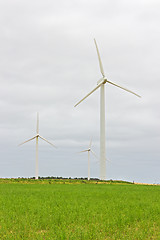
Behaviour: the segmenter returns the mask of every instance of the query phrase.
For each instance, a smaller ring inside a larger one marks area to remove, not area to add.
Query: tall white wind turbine
[[[36,166],[35,179],[38,179],[38,138],[40,138],[48,143],[54,147],[56,147],[46,139],[43,137],[39,135],[39,114],[37,111],[37,123],[36,130],[37,134],[33,137],[28,140],[27,140],[24,142],[18,145],[19,146],[28,142],[34,139],[36,139]]]
[[[97,86],[82,99],[73,107],[75,107],[79,104],[89,96],[95,91],[99,88],[100,88],[100,178],[101,180],[105,180],[106,178],[106,155],[105,136],[105,84],[108,83],[120,88],[137,96],[137,97],[141,97],[139,95],[129,90],[114,83],[108,80],[105,76],[103,68],[102,63],[99,52],[97,44],[95,38],[94,40],[97,52],[99,63],[100,69],[102,76],[102,78],[97,82]]]
[[[91,148],[92,142],[92,138],[90,141],[89,148],[85,150],[81,151],[80,152],[80,153],[87,152],[88,152],[88,180],[90,180],[90,152],[97,158],[96,154],[95,154]]]

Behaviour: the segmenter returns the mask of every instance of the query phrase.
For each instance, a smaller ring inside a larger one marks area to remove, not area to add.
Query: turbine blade
[[[73,107],[76,107],[78,105],[89,96],[100,87],[103,83],[102,81],[102,83],[98,85],[90,92],[82,99]]]
[[[136,96],[141,98],[141,96],[137,94],[130,90],[120,86],[121,85],[118,85],[110,81],[106,80],[107,82],[113,85],[122,89],[135,95],[136,95]]]
[[[39,113],[37,111],[37,134],[39,134]]]
[[[97,155],[91,150],[92,154],[98,159]]]
[[[103,77],[105,77],[103,68],[102,63],[99,52],[97,44],[95,38],[94,40],[96,47],[98,57],[99,61],[100,70],[102,74]]]
[[[92,142],[92,138],[91,136],[90,145],[89,143],[89,148],[91,148]]]
[[[39,135],[40,138],[48,143],[54,147],[56,148],[58,148],[46,139],[43,137]]]
[[[38,136],[34,136],[34,137],[28,140],[27,140],[24,142],[18,145],[19,146],[24,144],[36,138]]]
[[[89,149],[85,150],[78,152],[79,153],[86,152],[90,151],[88,150]]]

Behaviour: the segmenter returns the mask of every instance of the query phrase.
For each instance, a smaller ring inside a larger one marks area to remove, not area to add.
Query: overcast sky
[[[16,146],[36,134],[36,115],[39,111],[40,121],[40,134],[58,147],[57,150],[40,139],[39,148],[39,176],[87,177],[87,153],[76,153],[87,148],[92,137],[92,149],[99,157],[99,137],[100,93],[99,89],[82,103],[74,109],[74,105],[90,91],[95,87],[97,82],[101,77],[96,50],[93,39],[96,38],[102,60],[105,73],[108,79],[141,95],[142,99],[106,83],[106,137],[107,179],[118,179],[138,182],[155,183],[160,183],[160,96],[159,92],[160,86],[160,30],[159,26],[160,20],[160,2],[156,0],[136,0],[132,1],[122,0],[80,0],[61,0],[57,1],[47,0],[0,0],[0,7],[0,137],[0,177],[30,177],[35,176],[35,140],[19,147]],[[99,177],[100,173],[99,164],[93,155],[91,161],[91,177]]]

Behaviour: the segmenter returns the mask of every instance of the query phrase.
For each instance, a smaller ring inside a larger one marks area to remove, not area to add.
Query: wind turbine
[[[37,111],[37,123],[36,130],[37,134],[33,137],[28,140],[27,140],[24,142],[18,145],[19,146],[28,142],[34,139],[36,139],[36,166],[35,179],[38,179],[38,138],[40,138],[48,143],[54,147],[56,147],[46,139],[43,137],[39,135],[39,114]]]
[[[105,135],[105,84],[108,83],[122,89],[135,95],[138,97],[142,97],[130,90],[120,86],[108,80],[105,76],[103,68],[102,63],[99,52],[97,44],[95,38],[94,40],[97,52],[99,63],[100,70],[102,75],[102,78],[97,82],[97,86],[82,99],[73,107],[75,107],[83,101],[95,91],[99,88],[100,88],[100,178],[101,180],[105,180],[106,178],[106,154]]]
[[[91,148],[92,142],[92,138],[90,141],[89,148],[85,150],[81,151],[80,152],[80,153],[84,152],[88,152],[88,180],[90,180],[90,152],[97,158],[96,154],[95,154]]]

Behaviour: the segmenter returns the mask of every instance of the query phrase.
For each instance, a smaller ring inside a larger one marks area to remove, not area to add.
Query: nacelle
[[[105,78],[101,78],[98,82],[97,80],[97,85],[102,84],[103,83],[104,85],[107,81],[107,79]]]

